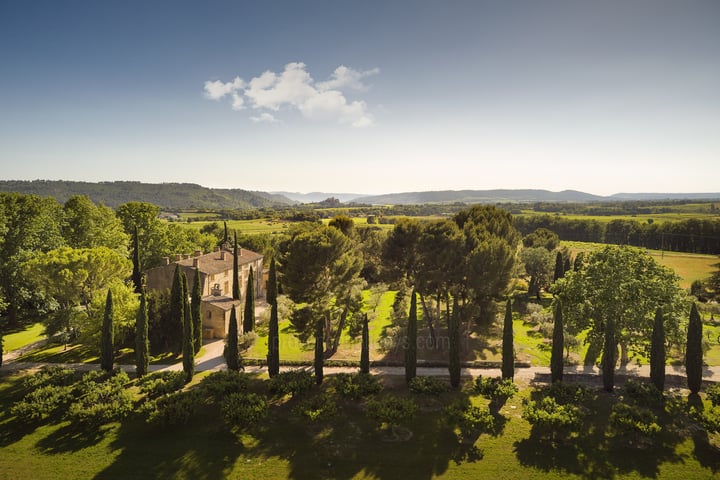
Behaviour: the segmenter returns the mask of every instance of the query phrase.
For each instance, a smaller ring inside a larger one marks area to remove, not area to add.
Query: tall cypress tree
[[[233,300],[240,300],[240,287],[239,276],[238,255],[238,251],[237,236],[235,233],[234,237],[233,256],[233,269],[232,296]]]
[[[564,330],[562,314],[562,308],[560,300],[558,299],[555,307],[554,318],[554,324],[552,341],[551,362],[551,381],[554,382],[563,380],[564,355]]]
[[[369,354],[369,335],[368,316],[366,312],[363,317],[362,332],[361,354],[360,363],[360,374],[369,374],[370,367]]]
[[[456,296],[453,303],[453,310],[449,320],[449,367],[450,383],[453,388],[459,388],[461,376],[460,353],[460,343],[459,320],[459,306],[457,298]]]
[[[182,352],[182,339],[184,318],[185,292],[183,292],[182,273],[179,264],[176,264],[171,288],[170,303],[169,324],[164,332],[166,339],[168,349],[175,353]]]
[[[663,392],[665,381],[665,367],[666,359],[664,326],[662,309],[659,306],[656,311],[653,327],[652,334],[650,358],[650,375],[651,381],[659,391]]]
[[[407,332],[407,339],[405,355],[405,374],[406,382],[408,382],[416,376],[417,350],[417,318],[416,291],[413,289],[411,296],[410,310],[408,319]]]
[[[570,272],[572,268],[571,263],[571,262],[569,255],[566,259],[565,257],[563,268],[563,277],[565,273]]]
[[[243,333],[247,333],[253,331],[255,320],[255,307],[254,284],[254,274],[253,269],[251,266],[249,273],[246,289],[243,323]]]
[[[275,259],[271,258],[266,297],[271,308],[268,337],[268,352],[267,359],[269,376],[273,377],[279,373],[279,334],[277,296],[277,287],[276,266]]]
[[[559,250],[556,255],[556,259],[554,272],[553,281],[556,281],[564,276],[564,263],[562,254]]]
[[[113,314],[113,301],[111,289],[108,290],[102,327],[101,348],[101,369],[107,372],[112,371],[113,367],[114,355]]]
[[[240,370],[238,337],[238,324],[235,305],[233,305],[231,312],[224,350],[224,356],[229,370],[238,371]]]
[[[698,393],[700,389],[702,381],[702,364],[703,360],[702,347],[702,323],[695,303],[693,303],[691,310],[687,333],[687,340],[685,362],[687,381],[689,390],[694,394]]]
[[[199,352],[202,347],[202,320],[201,311],[202,293],[199,268],[196,268],[194,278],[190,309],[193,323],[193,345],[195,353]]]
[[[617,344],[616,340],[615,323],[614,319],[608,319],[605,328],[602,362],[602,370],[603,386],[606,391],[612,392],[614,388],[614,373],[616,361],[616,352]]]
[[[321,316],[317,319],[315,327],[315,344],[314,367],[316,384],[320,385],[323,380],[323,375],[324,353],[323,347],[324,341],[324,322]]]
[[[134,285],[134,289],[135,293],[140,294],[143,292],[142,277],[140,262],[139,242],[138,229],[135,224],[133,232],[133,267],[132,280]]]
[[[194,340],[195,340],[193,332],[194,323],[192,318],[190,306],[188,303],[188,296],[184,294],[184,301],[183,344],[183,370],[185,373],[185,382],[189,383],[194,375],[194,353]],[[182,274],[183,290],[187,292],[187,278],[185,274]]]
[[[144,292],[140,294],[140,304],[136,319],[136,372],[138,379],[148,373],[149,356],[148,323],[148,314],[146,300],[146,295]]]
[[[510,299],[508,298],[506,305],[506,309],[503,328],[502,355],[502,378],[514,379],[514,351],[513,336],[512,313],[512,304]]]
[[[228,222],[224,221],[224,231],[222,245],[224,246],[228,244],[229,242],[228,232],[227,223]]]

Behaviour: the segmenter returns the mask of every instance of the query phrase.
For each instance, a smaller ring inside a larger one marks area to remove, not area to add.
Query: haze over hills
[[[450,190],[394,193],[381,195],[366,195],[350,193],[335,193],[315,192],[307,193],[275,192],[271,193],[238,189],[224,189],[210,188],[190,183],[167,183],[155,184],[132,181],[90,182],[39,180],[30,181],[0,180],[0,192],[13,192],[55,197],[61,204],[73,195],[86,195],[94,201],[113,207],[132,201],[149,202],[168,210],[201,209],[245,209],[292,205],[298,203],[315,203],[333,197],[344,203],[350,202],[377,205],[436,204],[465,203],[528,203],[541,202],[576,203],[654,200],[720,200],[720,193],[620,193],[609,196],[600,196],[573,190],[555,192],[539,189]]]

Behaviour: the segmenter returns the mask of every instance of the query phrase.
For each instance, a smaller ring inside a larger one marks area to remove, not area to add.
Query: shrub
[[[221,410],[226,423],[230,427],[237,427],[244,428],[254,424],[266,416],[268,412],[268,403],[266,397],[253,393],[232,393],[223,400]]]
[[[711,402],[714,406],[720,406],[720,383],[716,383],[706,388],[706,396]]]
[[[487,398],[492,400],[501,399],[507,399],[513,397],[518,391],[518,387],[513,383],[512,379],[503,379],[500,377],[488,377],[478,376],[475,380],[474,388],[475,392],[482,395]]]
[[[720,433],[720,406],[716,405],[710,408],[706,408],[703,413],[701,419],[702,423],[708,432]]]
[[[524,404],[523,408],[522,417],[530,423],[533,427],[533,431],[537,433],[542,437],[549,437],[554,440],[559,436],[563,436],[580,427],[582,421],[583,415],[580,409],[573,405],[567,404],[563,405],[559,403],[552,397],[547,396],[537,401],[529,401]]]
[[[375,376],[367,374],[355,374],[341,373],[333,376],[333,382],[337,391],[342,395],[356,400],[380,392],[382,388],[379,382]]]
[[[172,393],[147,404],[144,409],[147,414],[147,423],[160,428],[167,428],[187,424],[196,414],[201,403],[201,397],[198,391],[193,390]]]
[[[663,405],[664,399],[662,392],[656,388],[653,384],[637,381],[632,379],[627,381],[624,387],[624,391],[626,396],[635,402],[640,405],[645,405],[654,407]]]
[[[337,413],[337,406],[333,399],[327,393],[321,393],[323,394],[316,395],[302,401],[293,411],[298,415],[313,421],[323,420],[333,416]]]
[[[244,373],[232,370],[223,370],[211,374],[203,379],[199,387],[205,390],[209,395],[219,401],[229,394],[245,392],[248,386],[248,378]]]
[[[147,398],[154,399],[164,395],[169,394],[182,389],[185,383],[185,374],[181,371],[170,371],[166,372],[159,372],[142,378],[138,383],[141,392],[147,395]]]
[[[238,348],[242,351],[248,350],[250,348],[254,345],[257,339],[257,334],[253,331],[251,331],[246,333],[239,336],[238,344]]]
[[[24,399],[14,404],[11,409],[11,414],[15,416],[20,420],[24,422],[37,422],[45,420],[49,418],[60,416],[66,409],[74,397],[71,386],[67,386],[47,384],[42,386],[37,387],[25,396]]]
[[[313,374],[306,370],[294,370],[281,373],[270,379],[268,389],[271,395],[281,397],[290,394],[294,397],[310,389],[315,382]]]
[[[629,405],[625,403],[616,403],[612,408],[609,419],[611,430],[614,435],[644,436],[649,437],[656,435],[662,430],[658,422],[658,418],[650,409],[635,405]]]
[[[376,399],[372,399],[367,402],[366,409],[369,416],[381,424],[381,426],[385,425],[389,426],[396,425],[407,419],[411,418],[414,414],[417,408],[415,402],[411,399],[391,395]]]
[[[448,420],[459,427],[460,431],[460,440],[471,439],[478,435],[479,433],[491,431],[494,425],[494,418],[488,408],[482,408],[471,405],[469,401],[460,401],[449,405],[445,410]]]
[[[69,419],[82,425],[91,426],[97,426],[122,419],[133,410],[133,402],[130,394],[124,387],[129,381],[127,374],[121,371],[116,371],[111,373],[91,372],[83,376],[76,392],[78,399],[70,405],[67,413]]]
[[[597,394],[592,390],[586,386],[575,383],[567,382],[556,382],[540,390],[540,391],[543,396],[549,396],[555,399],[557,403],[562,405],[571,404],[584,404],[597,398]]]
[[[33,390],[47,385],[62,386],[68,386],[73,384],[75,380],[75,371],[71,369],[59,366],[45,366],[38,372],[25,378],[23,382],[24,389]]]
[[[418,376],[410,380],[409,385],[410,390],[417,394],[439,395],[447,390],[447,385],[437,378],[428,376]]]

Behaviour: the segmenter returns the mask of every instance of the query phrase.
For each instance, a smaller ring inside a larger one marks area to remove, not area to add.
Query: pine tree
[[[243,333],[247,333],[253,331],[255,318],[255,311],[254,280],[254,274],[253,269],[251,266],[249,273],[246,289],[243,323]]]
[[[461,376],[460,353],[460,343],[459,320],[459,304],[456,296],[453,303],[453,310],[449,320],[449,367],[450,383],[453,388],[459,388]]]
[[[169,310],[170,308],[169,319],[170,323],[164,333],[166,337],[168,349],[175,353],[182,352],[182,340],[184,316],[185,295],[183,291],[182,274],[179,264],[176,264],[171,290]]]
[[[320,385],[323,380],[323,375],[324,353],[323,347],[324,341],[324,322],[322,318],[317,319],[315,329],[315,344],[314,367],[316,384]]]
[[[112,291],[108,288],[105,310],[102,327],[101,348],[101,369],[107,372],[113,371],[114,356],[113,305]]]
[[[139,243],[138,230],[137,226],[134,226],[133,237],[133,267],[132,280],[134,285],[134,289],[135,293],[140,294],[142,293],[143,289],[142,275],[141,271],[140,260]]]
[[[553,281],[557,281],[559,279],[564,277],[564,263],[562,254],[559,250],[556,255],[556,259],[554,272]]]
[[[187,295],[184,295],[184,301],[183,344],[183,370],[185,373],[185,382],[189,383],[194,375],[194,357],[195,353],[194,348],[194,339],[193,328],[194,324]],[[183,291],[187,292],[187,278],[184,273],[182,276],[183,287]]]
[[[687,381],[689,390],[694,394],[698,393],[700,389],[702,381],[702,365],[703,361],[702,346],[702,323],[695,303],[693,303],[691,310],[687,333],[687,340],[685,362]]]
[[[514,353],[513,336],[512,313],[512,304],[509,298],[506,303],[506,309],[503,328],[502,355],[502,378],[514,379]]]
[[[149,356],[148,325],[148,313],[146,301],[146,295],[144,292],[140,294],[140,304],[136,319],[136,372],[138,379],[148,373]]]
[[[267,301],[271,308],[268,338],[268,352],[267,359],[269,376],[273,377],[279,373],[279,329],[278,320],[277,289],[276,264],[274,258],[271,258],[270,267],[266,295]]]
[[[554,318],[554,324],[552,341],[551,362],[551,381],[554,382],[563,380],[564,354],[564,330],[562,314],[562,308],[560,300],[558,299],[555,307]]]
[[[650,360],[650,375],[651,381],[659,391],[663,392],[665,381],[665,367],[666,359],[664,326],[662,309],[659,306],[656,311],[652,333]]]
[[[202,347],[202,320],[201,311],[202,293],[199,268],[195,268],[195,272],[193,286],[190,309],[193,323],[193,345],[195,353],[199,352]]]
[[[416,293],[414,288],[411,295],[411,301],[407,329],[407,339],[405,355],[405,377],[407,382],[416,377],[417,349],[417,316]]]
[[[615,327],[615,323],[613,319],[609,319],[606,323],[605,328],[602,362],[602,368],[603,386],[606,391],[612,392],[614,388],[614,373],[616,361],[616,351],[617,347]]]
[[[231,311],[228,330],[224,352],[226,363],[229,370],[238,371],[240,370],[238,337],[238,324],[235,305],[233,305]]]
[[[363,317],[362,340],[361,347],[360,370],[360,374],[369,374],[370,367],[369,354],[369,335],[368,316],[366,312]]]

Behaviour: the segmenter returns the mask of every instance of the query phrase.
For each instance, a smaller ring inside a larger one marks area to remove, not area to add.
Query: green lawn
[[[36,323],[23,330],[3,336],[3,342],[4,352],[10,352],[28,345],[42,340],[45,338],[44,333],[44,326],[40,323]]]
[[[95,428],[78,428],[67,421],[51,421],[36,425],[20,424],[11,413],[12,404],[23,397],[21,377],[4,375],[0,377],[0,479],[103,479],[152,478],[212,480],[222,478],[248,480],[286,478],[302,480],[323,479],[474,479],[478,478],[519,479],[679,479],[712,478],[720,473],[720,436],[707,434],[684,415],[659,414],[663,431],[653,442],[640,444],[606,434],[611,405],[623,397],[600,392],[597,399],[586,404],[592,411],[580,433],[554,443],[542,439],[521,416],[523,400],[528,399],[533,391],[526,383],[520,383],[520,393],[492,410],[496,425],[491,432],[472,436],[467,443],[458,442],[456,425],[443,413],[446,406],[463,397],[484,409],[489,401],[468,391],[446,392],[437,397],[410,393],[398,377],[381,378],[386,390],[379,396],[394,395],[413,399],[418,408],[413,418],[402,423],[402,431],[412,434],[401,441],[376,425],[365,412],[365,401],[345,399],[335,392],[330,379],[298,399],[282,398],[271,401],[268,417],[257,426],[239,431],[225,426],[218,404],[206,399],[187,425],[161,429],[147,425],[137,409],[126,420]],[[314,422],[301,418],[295,410],[300,400],[321,392],[329,395],[337,406],[336,416]],[[266,383],[262,377],[251,380],[250,390],[264,392]]]

